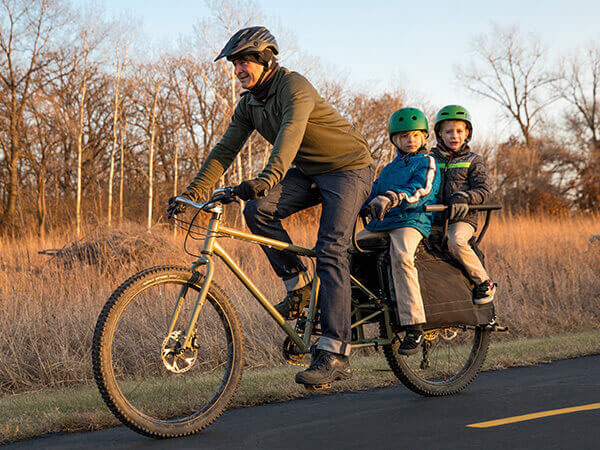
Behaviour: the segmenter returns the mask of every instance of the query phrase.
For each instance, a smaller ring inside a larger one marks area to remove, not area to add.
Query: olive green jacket
[[[330,105],[324,101],[309,81],[301,75],[281,67],[276,73],[264,103],[256,99],[248,92],[243,94],[235,110],[230,123],[220,141],[211,151],[197,174],[183,194],[191,199],[197,200],[212,187],[233,161],[253,131],[257,130],[273,146],[268,162],[258,177],[265,180],[271,188],[280,181],[292,164],[309,176],[336,171],[364,168],[370,165],[372,161],[368,145],[362,135]]]

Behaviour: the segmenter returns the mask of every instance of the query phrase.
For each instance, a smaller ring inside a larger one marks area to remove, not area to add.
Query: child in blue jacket
[[[415,261],[416,248],[423,237],[427,238],[431,230],[432,214],[423,212],[423,206],[434,203],[439,189],[440,179],[435,160],[428,153],[426,146],[428,131],[427,119],[423,112],[414,108],[402,108],[392,115],[389,122],[389,136],[398,151],[397,157],[381,171],[365,204],[369,208],[372,219],[365,228],[357,237],[361,239],[388,234],[391,241],[390,252],[392,267],[392,275],[400,325],[405,326],[406,334],[398,350],[399,354],[408,355],[416,353],[423,339],[422,325],[426,320]]]

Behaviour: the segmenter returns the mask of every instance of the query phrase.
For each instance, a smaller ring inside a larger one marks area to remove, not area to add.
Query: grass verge
[[[102,402],[95,386],[83,386],[0,397],[0,444],[54,432],[91,431],[119,424]],[[600,353],[600,329],[541,338],[509,339],[492,343],[484,370],[496,370],[516,366],[529,365]],[[295,399],[313,395],[293,382],[293,377],[299,367],[287,366],[246,370],[231,407],[249,406]],[[352,364],[354,369],[376,369],[372,371],[355,370],[352,380],[334,385],[328,393],[370,389],[399,383],[395,376],[390,372],[381,353],[376,355],[353,358]]]

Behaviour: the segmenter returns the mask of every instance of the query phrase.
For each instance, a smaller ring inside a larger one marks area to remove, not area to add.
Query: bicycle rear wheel
[[[104,307],[98,319],[93,340],[92,357],[94,375],[103,399],[115,416],[134,431],[154,438],[177,437],[196,433],[209,425],[220,416],[233,396],[241,377],[243,365],[243,335],[236,312],[227,296],[213,282],[196,324],[192,350],[181,351],[183,337],[204,278],[193,279],[191,271],[183,267],[165,266],[144,270],[124,282],[112,295]],[[188,291],[174,331],[167,336],[170,321],[182,286],[187,284]]]
[[[485,360],[490,340],[490,331],[480,327],[448,327],[425,332],[424,343],[417,354],[409,356],[402,356],[397,353],[399,341],[384,347],[384,353],[389,366],[402,383],[415,392],[424,396],[437,396],[450,395],[458,392],[465,388],[475,377],[478,373]]]

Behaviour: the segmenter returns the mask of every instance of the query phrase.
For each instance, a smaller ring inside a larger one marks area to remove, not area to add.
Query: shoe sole
[[[410,356],[416,354],[420,350],[421,346],[420,344],[419,346],[413,349],[398,349],[398,354],[402,355],[403,356]]]
[[[347,373],[338,371],[336,371],[334,377],[318,383],[307,381],[303,381],[296,376],[295,381],[297,384],[301,384],[305,386],[320,386],[329,384],[336,381],[342,381],[348,379],[352,377],[352,372]]]
[[[484,305],[492,302],[494,298],[493,297],[489,297],[487,298],[477,299],[473,299],[473,303],[476,305]]]

